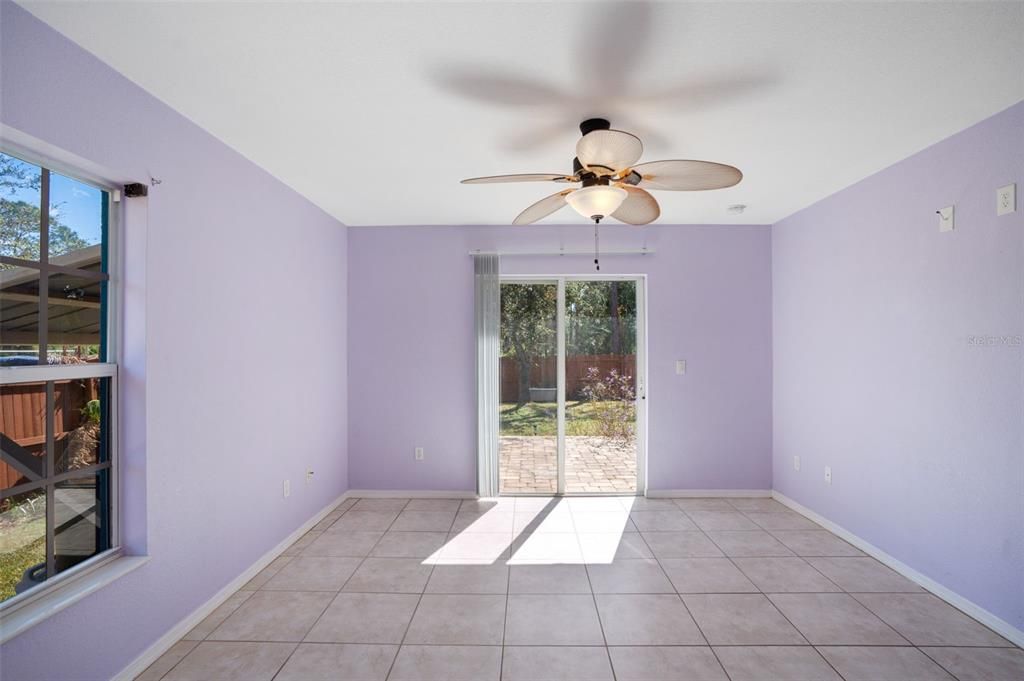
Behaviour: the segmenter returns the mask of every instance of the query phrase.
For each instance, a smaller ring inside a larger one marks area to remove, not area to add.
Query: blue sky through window
[[[100,243],[102,236],[102,199],[100,190],[67,177],[51,172],[50,183],[51,216],[58,217],[61,223],[73,230],[78,236],[91,245]]]
[[[102,237],[102,192],[96,188],[56,173],[50,173],[50,195],[51,215],[73,231],[89,245],[100,244]],[[40,198],[39,190],[29,187],[23,187],[12,189],[5,187],[0,198],[11,201],[23,201],[32,205],[38,205]],[[16,170],[24,170],[28,176],[39,175],[39,167],[9,156]]]

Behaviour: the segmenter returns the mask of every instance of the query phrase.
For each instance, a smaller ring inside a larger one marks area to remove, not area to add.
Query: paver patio
[[[570,493],[634,493],[636,484],[636,450],[635,441],[624,442],[595,436],[566,436],[566,491]],[[557,492],[557,438],[553,436],[503,436],[499,438],[500,460],[500,484],[502,493],[537,493],[552,494]]]

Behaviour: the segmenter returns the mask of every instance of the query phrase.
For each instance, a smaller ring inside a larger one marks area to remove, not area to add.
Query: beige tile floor
[[[1024,652],[985,627],[796,513],[769,499],[698,499],[652,500],[625,497],[519,498],[488,501],[367,499],[346,501],[203,621],[138,678],[177,681],[432,680],[712,680],[1019,681],[1024,678]]]

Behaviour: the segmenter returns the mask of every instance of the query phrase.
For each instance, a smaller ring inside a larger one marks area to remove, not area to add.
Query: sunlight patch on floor
[[[634,496],[603,496],[599,497],[505,497],[477,500],[473,505],[458,514],[453,531],[443,546],[422,561],[426,565],[485,565],[498,563],[512,565],[606,564],[637,546],[638,534],[630,519],[630,513],[635,503]]]

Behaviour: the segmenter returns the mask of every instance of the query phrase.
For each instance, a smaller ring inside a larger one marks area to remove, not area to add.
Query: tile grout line
[[[924,656],[949,674],[950,676],[958,681],[967,681],[963,680],[939,661],[934,658],[930,655],[928,655],[927,651],[923,650],[920,647],[916,646],[914,647]]]
[[[822,647],[907,649],[920,646],[895,644],[823,644],[805,645],[790,643],[726,644],[713,644],[713,647],[728,648],[762,647],[769,648],[799,648]],[[324,641],[290,641],[253,639],[242,641],[235,640],[215,641],[206,641],[210,643],[240,643],[285,644],[301,643],[305,645],[328,646],[361,645],[372,646],[395,646],[399,644],[378,642],[368,643],[343,643]],[[926,648],[986,650],[1003,651],[1016,651],[1015,647],[980,645],[929,645],[920,647],[922,650]],[[410,645],[429,647],[448,647],[452,646],[498,648],[499,644],[487,643],[415,643]],[[705,644],[631,644],[627,646],[619,645],[612,645],[608,647],[627,647],[650,648],[664,647],[677,648],[698,648],[709,647]],[[579,647],[600,648],[605,646],[598,644],[581,645],[575,644],[568,645],[552,644],[508,644],[511,648],[541,647],[554,648]],[[610,595],[650,595],[671,596],[675,594],[662,593],[658,594],[607,594]],[[482,595],[480,594],[438,594],[442,595]],[[512,594],[516,595],[552,595],[550,594]],[[588,594],[567,594],[584,596]]]
[[[720,667],[727,678],[732,680],[732,676],[725,667],[720,658],[717,652],[698,622],[682,595],[678,593],[678,589],[676,589],[679,598],[687,612],[693,621],[699,632],[707,644],[709,649]],[[701,534],[725,555],[725,551],[714,542],[693,519],[685,510],[679,507],[679,511],[696,527]],[[656,557],[660,566],[662,561]],[[675,588],[675,584],[672,582],[673,588]],[[662,565],[663,572],[665,570]]]
[[[502,626],[502,640],[499,657],[498,681],[502,681],[504,674],[504,658],[508,619],[509,602],[511,593],[510,588],[512,567],[509,563],[511,560],[511,550],[508,559],[498,559],[505,560],[506,576],[505,608]],[[513,543],[515,539],[514,529],[515,520],[513,511]]]
[[[415,607],[403,633],[401,641],[398,644],[395,656],[392,661],[385,676],[385,681],[391,677],[398,657],[401,653],[409,630],[424,596],[428,587],[434,571],[436,568],[436,563],[430,562],[430,571],[420,593]],[[451,530],[454,524],[462,505],[461,501],[453,516],[446,533],[446,537],[451,534]],[[400,516],[402,511],[401,510],[392,525],[396,522]],[[421,560],[430,560],[429,556]],[[410,501],[403,507],[403,511]],[[388,530],[385,530],[386,535]],[[438,551],[442,550],[439,547]]]
[[[434,566],[432,563],[429,572],[417,599],[417,602],[403,631],[402,637],[397,645],[395,653],[384,679],[388,679],[391,675],[398,657],[401,653],[404,642],[421,602],[426,589],[434,570]],[[397,521],[401,514],[411,501],[407,501],[396,515],[395,519],[388,525],[381,537],[370,550],[371,553],[392,528]],[[454,516],[452,522],[454,524]],[[367,559],[370,557],[368,553]]]
[[[330,607],[336,599],[341,590],[348,582],[365,560],[364,557],[335,593],[335,596],[328,601],[321,612],[303,635],[278,669],[271,678],[272,681],[277,678],[294,655],[305,639],[322,618],[324,614]],[[323,531],[325,531],[334,525],[352,509],[356,506],[358,500],[343,511],[341,515],[326,527]],[[264,584],[259,589],[263,589]]]
[[[581,560],[583,560],[584,573],[587,578],[590,593],[604,644],[604,649],[611,673],[613,681],[617,681],[617,676],[610,652],[608,642],[596,598],[596,595],[589,572],[589,568],[583,553],[583,548],[579,533],[576,529],[574,513],[570,504],[569,507],[570,519],[572,519],[574,530],[574,535],[580,552]],[[626,522],[630,522],[628,516]],[[612,559],[614,562],[614,555]]]

